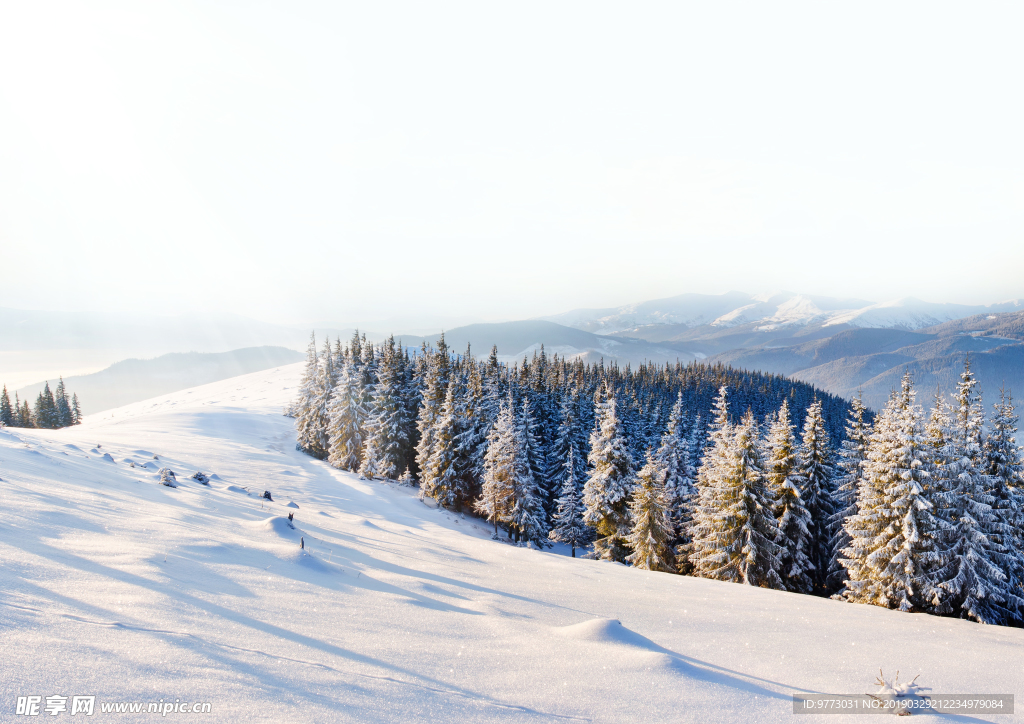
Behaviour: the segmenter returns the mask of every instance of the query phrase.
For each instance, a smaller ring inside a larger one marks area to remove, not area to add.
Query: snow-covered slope
[[[175,714],[174,721],[376,722],[555,721],[640,722],[669,721],[791,721],[793,692],[867,693],[880,667],[931,688],[933,693],[1014,693],[1019,687],[1024,632],[627,568],[492,542],[487,526],[420,502],[413,491],[344,474],[295,451],[292,421],[280,413],[298,383],[300,364],[226,380],[92,416],[82,426],[59,431],[0,431],[0,651],[0,721],[14,720],[18,695],[97,695],[97,722],[142,720],[98,713],[102,702],[211,702],[213,715]],[[179,488],[158,485],[161,467],[175,471]],[[197,469],[217,475],[207,487],[188,478]],[[974,714],[961,722],[1011,719]],[[272,491],[273,503],[246,493]]]

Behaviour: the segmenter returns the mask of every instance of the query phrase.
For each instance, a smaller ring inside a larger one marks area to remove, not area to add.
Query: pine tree
[[[758,451],[757,425],[749,409],[739,425],[734,426],[729,422],[727,392],[723,385],[715,404],[716,417],[712,428],[713,447],[706,454],[698,476],[698,504],[696,508],[692,560],[696,576],[779,589],[784,587],[780,575],[782,547],[776,543],[780,535],[769,492],[766,488]]]
[[[676,568],[681,572],[689,572],[688,556],[691,541],[690,530],[692,518],[692,510],[696,497],[694,482],[696,471],[692,468],[689,441],[683,428],[683,405],[682,394],[680,391],[670,413],[665,431],[661,436],[655,457],[663,476],[664,497],[667,508],[667,514],[672,527],[670,539],[675,550]]]
[[[670,572],[676,571],[671,542],[674,534],[673,525],[669,518],[664,486],[665,472],[660,462],[653,454],[649,454],[645,464],[636,475],[637,481],[630,503],[631,530],[626,540],[633,552],[626,559],[635,567],[647,570]]]
[[[1002,389],[999,402],[994,405],[995,414],[990,418],[991,429],[984,443],[985,464],[995,511],[1001,521],[1010,530],[998,536],[997,541],[1007,549],[1007,556],[1003,570],[1011,590],[1018,592],[1024,590],[1024,464],[1021,459],[1021,449],[1016,445],[1017,421],[1012,396]],[[1024,622],[1018,611],[1017,624]]]
[[[488,436],[488,445],[484,460],[484,475],[481,494],[475,506],[476,510],[495,525],[495,538],[497,538],[499,523],[506,523],[510,520],[514,498],[517,472],[516,466],[519,455],[517,448],[517,428],[513,404],[510,398],[507,402],[500,403],[497,419]]]
[[[357,363],[352,361],[353,356],[349,355],[338,377],[331,401],[328,420],[329,464],[344,470],[357,471],[361,465],[365,435],[365,428],[369,415],[363,404],[362,376]]]
[[[571,556],[575,557],[576,549],[585,547],[590,541],[590,531],[583,519],[585,511],[582,500],[582,492],[576,472],[577,467],[575,449],[570,445],[563,465],[564,473],[556,510],[553,519],[555,524],[548,536],[551,540],[571,545]]]
[[[54,414],[55,427],[67,427],[73,425],[73,415],[62,377],[60,377],[54,396],[55,405]]]
[[[1013,530],[994,509],[996,498],[990,494],[990,484],[985,473],[986,462],[982,446],[983,407],[974,390],[976,382],[967,359],[956,393],[951,418],[951,426],[943,452],[944,474],[939,494],[944,504],[940,512],[948,525],[941,535],[949,544],[948,564],[938,573],[943,602],[936,610],[987,624],[1006,624],[1017,618],[1024,603],[1005,571],[1014,568],[1015,551],[1002,543],[1013,536]]]
[[[76,392],[72,398],[71,406],[73,425],[81,424],[83,416],[77,396]]]
[[[765,466],[766,483],[774,502],[774,515],[778,523],[781,535],[779,542],[783,549],[780,558],[780,575],[787,591],[809,593],[813,590],[812,573],[815,567],[808,555],[812,545],[812,519],[802,499],[800,489],[802,481],[798,469],[796,443],[787,400],[783,400],[782,405],[771,422],[766,443]]]
[[[37,426],[44,429],[54,429],[59,427],[57,416],[57,410],[53,394],[49,386],[48,382],[46,382],[43,389],[36,398],[34,415]]]
[[[803,431],[802,443],[799,450],[799,472],[801,497],[810,517],[809,525],[810,539],[808,554],[812,567],[810,574],[814,592],[825,595],[828,566],[831,557],[829,524],[836,511],[833,489],[834,468],[832,462],[832,452],[822,413],[822,403],[816,399],[808,409]]]
[[[297,431],[297,443],[300,449],[319,459],[328,458],[330,448],[329,431],[330,404],[333,391],[334,376],[331,347],[327,338],[322,353],[317,361],[312,382],[302,394],[302,404],[298,411],[296,423]]]
[[[860,394],[853,401],[846,428],[846,436],[840,448],[838,466],[842,472],[836,494],[837,510],[830,521],[831,539],[831,556],[828,575],[828,589],[833,592],[841,590],[847,571],[841,563],[842,551],[850,545],[851,540],[845,529],[845,521],[857,513],[857,492],[859,482],[863,474],[871,432],[870,424],[865,419],[866,408]]]
[[[15,416],[7,390],[4,384],[0,399],[0,427],[7,427],[14,426],[15,420]]]
[[[420,472],[421,485],[429,488],[432,484],[431,477],[432,473],[429,462],[434,450],[436,428],[447,393],[450,370],[450,361],[448,349],[442,333],[438,341],[438,349],[426,355],[424,362],[425,366],[424,380],[425,386],[417,420],[417,427],[419,434],[415,460]]]
[[[870,438],[864,470],[857,492],[857,514],[846,519],[845,528],[852,542],[842,553],[841,563],[847,570],[846,588],[837,596],[852,602],[872,604],[907,611],[922,611],[939,602],[939,593],[933,573],[944,559],[937,547],[936,538],[941,522],[933,515],[934,503],[925,491],[930,489],[929,470],[932,452],[925,435],[922,409],[917,405],[911,377],[907,372],[878,419]]]
[[[398,478],[403,468],[407,468],[409,453],[409,435],[411,424],[403,398],[405,381],[404,368],[404,357],[400,347],[396,347],[392,336],[382,345],[378,362],[377,381],[373,390],[371,403],[372,413],[366,423],[366,436],[359,472],[367,478],[384,478],[394,480]]]
[[[585,522],[595,530],[597,538],[594,545],[594,556],[604,560],[624,562],[628,553],[625,539],[628,532],[628,504],[634,477],[632,459],[617,412],[617,402],[613,393],[606,389],[596,407],[597,420],[590,438],[591,448],[588,458],[591,470],[584,487]]]
[[[424,468],[422,494],[432,496],[441,506],[451,509],[458,509],[471,499],[472,493],[467,484],[467,478],[472,459],[471,451],[464,446],[465,439],[463,435],[468,426],[464,387],[458,373],[453,371],[439,416],[434,426],[432,452]]]
[[[314,393],[319,363],[314,331],[311,335],[309,345],[307,346],[306,363],[300,383],[297,398],[286,408],[286,414],[297,419],[301,418],[309,408]],[[297,445],[298,449],[302,449],[302,445]]]
[[[37,427],[34,420],[27,401],[21,402],[19,406],[18,394],[16,393],[15,397],[16,427],[27,428]]]

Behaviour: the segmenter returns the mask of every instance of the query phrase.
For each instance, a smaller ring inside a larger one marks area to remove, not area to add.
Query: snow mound
[[[112,463],[115,462],[113,457],[108,453],[104,453],[101,457],[101,459]]]
[[[289,540],[294,540],[297,544],[300,534],[286,517],[274,516],[261,521],[247,522],[246,525],[259,531]]]
[[[665,649],[643,636],[622,625],[621,621],[614,619],[597,618],[568,626],[555,628],[556,632],[563,636],[578,640],[635,647],[659,653],[664,653]]]
[[[249,495],[249,493],[246,489],[239,486],[233,485],[229,485],[227,488],[228,491],[245,494],[245,495]],[[210,477],[213,478],[213,476]]]
[[[290,501],[284,506],[286,507],[298,509],[301,507],[292,501]]]

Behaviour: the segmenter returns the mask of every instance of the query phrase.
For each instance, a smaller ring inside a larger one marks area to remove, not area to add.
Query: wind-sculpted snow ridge
[[[416,490],[357,478],[296,451],[292,420],[281,411],[294,396],[301,364],[239,377],[108,411],[67,430],[4,430],[0,436],[0,561],[0,627],[4,657],[0,679],[0,721],[13,720],[18,695],[97,695],[97,701],[210,701],[214,715],[175,715],[175,721],[400,722],[515,722],[792,721],[792,693],[863,693],[871,690],[878,670],[910,672],[935,693],[1015,693],[1024,632],[630,568],[566,556],[567,550],[539,552],[492,540],[489,526],[419,501]],[[161,469],[174,471],[177,488],[159,484]],[[960,721],[1010,720],[975,714]],[[190,478],[198,470],[208,475],[209,486]]]

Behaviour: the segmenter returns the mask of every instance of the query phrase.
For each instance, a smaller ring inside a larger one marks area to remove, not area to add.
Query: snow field
[[[487,524],[423,504],[412,489],[360,479],[295,451],[293,421],[280,414],[302,375],[301,363],[187,390],[89,417],[83,425],[61,430],[0,430],[0,651],[0,721],[13,720],[17,695],[95,694],[99,701],[211,701],[214,715],[171,715],[178,721],[398,722],[529,721],[791,721],[793,693],[871,693],[879,667],[938,693],[1020,693],[1024,632],[641,570],[494,542]],[[972,714],[947,721],[1008,721],[1014,717]],[[178,488],[158,484],[162,467],[175,471]],[[215,474],[208,487],[188,478],[198,470]]]

